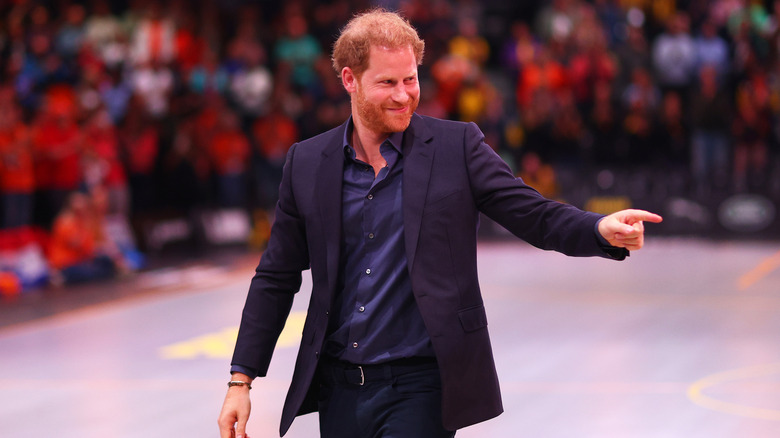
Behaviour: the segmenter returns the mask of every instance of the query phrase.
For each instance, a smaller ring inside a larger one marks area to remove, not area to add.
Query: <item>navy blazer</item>
[[[413,292],[432,342],[440,368],[442,383],[443,426],[452,431],[499,415],[503,410],[484,308],[477,276],[477,229],[480,212],[534,246],[575,256],[598,256],[622,259],[628,254],[627,250],[602,246],[595,235],[599,215],[547,199],[515,177],[499,156],[484,141],[484,136],[475,124],[441,120],[415,114],[403,138],[403,212],[405,245]],[[245,305],[232,363],[258,370],[260,377],[266,374],[273,351],[301,283],[301,271],[310,268],[314,283],[292,381],[282,413],[280,434],[284,436],[296,415],[316,411],[318,386],[315,371],[324,342],[329,315],[338,282],[341,233],[341,197],[344,125],[292,146],[288,152],[270,239],[252,280]]]

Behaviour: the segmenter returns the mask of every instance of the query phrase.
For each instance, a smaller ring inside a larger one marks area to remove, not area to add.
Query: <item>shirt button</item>
[[[374,233],[369,233],[368,236],[369,239],[374,239],[375,236]]]
[[[365,311],[365,307],[364,306],[360,306],[358,309],[359,312],[363,312]]]
[[[373,195],[371,194],[370,193],[367,197],[368,200],[372,200],[373,199]]]
[[[366,271],[365,271],[367,275],[370,275],[371,273],[371,269],[369,268],[370,269],[366,269]]]
[[[355,341],[352,345],[353,348],[357,348],[358,347],[358,343],[356,342]]]

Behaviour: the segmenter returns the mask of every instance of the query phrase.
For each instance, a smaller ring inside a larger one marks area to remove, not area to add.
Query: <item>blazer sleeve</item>
[[[266,249],[263,254],[251,282],[243,312],[237,340],[231,365],[256,371],[258,376],[265,376],[277,341],[289,314],[295,293],[299,291],[302,280],[301,272],[309,267],[309,258],[304,221],[298,210],[292,183],[295,173],[295,155],[296,145],[292,145],[288,153],[279,190],[279,198],[275,211],[275,217]]]
[[[539,248],[556,251],[573,256],[598,256],[619,259],[625,258],[629,253],[625,249],[602,245],[597,236],[596,223],[604,216],[598,214],[581,210],[573,206],[545,198],[534,189],[515,177],[509,167],[484,140],[484,135],[474,123],[466,124],[463,142],[471,190],[478,209],[487,216],[516,236]]]

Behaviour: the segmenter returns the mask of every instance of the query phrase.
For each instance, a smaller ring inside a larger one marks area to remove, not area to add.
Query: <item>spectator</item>
[[[730,124],[733,119],[732,101],[723,84],[718,78],[718,72],[716,68],[711,66],[704,66],[699,73],[698,88],[691,98],[691,118],[692,122],[691,155],[691,171],[699,194],[704,197],[714,183],[722,186],[729,173],[730,149],[729,144]]]
[[[116,126],[123,122],[133,93],[132,85],[123,74],[120,70],[114,69],[105,72],[99,86],[99,90],[102,102],[102,104],[109,113],[113,121]]]
[[[670,171],[686,167],[689,163],[690,137],[688,122],[683,112],[682,97],[677,93],[672,91],[666,94],[663,98],[658,118],[658,126],[654,127],[655,136],[653,148],[650,155],[650,164],[654,165],[659,168],[664,168]]]
[[[254,143],[257,147],[253,161],[254,175],[254,180],[260,206],[265,209],[271,209],[274,205],[278,195],[278,186],[281,181],[282,171],[287,152],[290,146],[300,139],[299,132],[294,120],[285,113],[281,103],[277,103],[269,114],[256,120],[252,126],[252,131]]]
[[[564,66],[554,59],[548,49],[542,48],[538,53],[538,57],[534,60],[526,65],[521,72],[516,92],[517,100],[520,109],[525,110],[534,103],[536,94],[546,93],[554,97],[559,95],[569,88],[568,77]]]
[[[655,74],[659,85],[664,91],[673,90],[683,95],[687,95],[695,70],[697,58],[695,45],[689,31],[689,20],[687,14],[678,11],[667,23],[667,30],[655,38],[652,48],[652,60]]]
[[[85,22],[85,26],[84,43],[87,44],[96,51],[107,65],[114,66],[118,60],[116,54],[116,43],[125,39],[124,31],[118,18],[111,13],[107,0],[94,0],[91,13]]]
[[[19,111],[8,98],[3,98],[0,104],[0,193],[2,193],[2,207],[3,215],[2,228],[10,229],[31,225],[32,219],[35,183],[32,150],[30,145],[28,129],[20,119]],[[5,89],[2,94],[7,95],[9,90]]]
[[[322,51],[317,41],[308,31],[308,25],[306,19],[298,13],[293,13],[285,19],[285,32],[277,41],[274,47],[274,55],[277,62],[286,66],[289,70],[293,85],[303,90],[312,91],[316,88],[318,82],[315,67],[316,60],[322,55]]]
[[[531,32],[528,24],[522,21],[514,21],[511,25],[510,37],[504,43],[501,54],[501,66],[515,86],[520,73],[524,66],[535,58],[540,45]]]
[[[82,185],[81,157],[83,145],[82,130],[76,122],[76,98],[72,88],[67,85],[49,89],[42,110],[37,116],[32,125],[32,142],[35,159],[35,180],[43,198],[39,208],[35,211],[40,214],[37,222],[48,227],[55,216],[64,205],[70,193],[78,189]]]
[[[91,198],[83,193],[75,192],[70,195],[64,208],[57,216],[52,229],[48,255],[48,260],[52,269],[51,280],[55,286],[78,283],[92,280],[109,278],[114,275],[117,266],[108,255],[99,251],[95,228],[95,218]]]
[[[627,156],[627,152],[619,150],[627,143],[621,140],[621,128],[610,84],[600,80],[594,88],[594,104],[586,120],[591,143],[589,152],[593,163],[600,165],[609,165],[614,164],[616,157]]]
[[[615,52],[620,67],[617,79],[616,90],[623,90],[633,79],[633,73],[638,69],[646,71],[652,71],[652,67],[650,49],[646,38],[642,28],[629,25],[626,40],[615,48]]]
[[[238,117],[232,111],[224,111],[220,116],[216,131],[210,140],[208,150],[217,180],[218,192],[218,198],[222,207],[243,208],[247,207],[247,174],[250,155],[250,146],[247,138],[241,130]]]
[[[175,51],[176,47],[175,42],[176,29],[174,23],[163,14],[161,5],[157,2],[150,2],[142,18],[134,29],[130,49],[130,58],[133,65],[167,65],[173,62],[176,55]]]
[[[93,5],[93,12],[86,20],[83,47],[92,52],[110,69],[118,69],[122,67],[129,56],[130,49],[127,35],[118,18],[111,14],[107,0],[96,0]]]
[[[569,79],[578,107],[582,109],[590,108],[593,103],[595,87],[597,83],[604,82],[611,83],[617,75],[618,67],[614,56],[607,50],[606,41],[602,32],[597,32],[586,42],[580,41],[580,51],[573,56],[569,63]]]
[[[711,20],[707,20],[701,26],[700,34],[696,38],[694,42],[696,53],[696,70],[699,71],[705,66],[711,66],[717,72],[719,81],[725,80],[730,68],[730,61],[727,42],[717,34],[717,29],[715,25]]]
[[[619,163],[637,163],[646,164],[656,146],[653,142],[654,119],[662,100],[661,93],[653,83],[649,72],[639,69],[634,72],[633,81],[626,89],[623,94],[623,103],[624,115],[622,125],[622,129],[628,142],[625,148],[620,148],[619,151],[627,154],[617,157]]]
[[[256,41],[244,45],[240,63],[230,76],[229,83],[230,94],[233,101],[242,118],[248,118],[260,116],[266,111],[270,95],[273,88],[273,78],[271,73],[264,64],[265,58],[265,52],[262,46]]]
[[[564,166],[578,166],[582,164],[583,154],[583,140],[585,136],[585,126],[580,112],[576,106],[573,92],[567,91],[559,94],[557,100],[555,111],[555,115],[552,119],[551,137],[553,141],[551,147],[550,161],[553,165]]]
[[[464,58],[448,54],[435,61],[431,68],[431,72],[437,90],[436,97],[437,102],[445,110],[449,117],[455,118],[457,109],[457,100],[460,93],[465,82],[475,77],[477,73],[474,65],[470,63]]]
[[[739,84],[736,97],[736,114],[732,126],[732,132],[734,136],[734,183],[737,190],[745,190],[749,189],[758,190],[765,185],[768,162],[768,140],[771,132],[770,115],[768,105],[768,96],[766,86],[761,75]]]
[[[481,71],[490,55],[490,47],[486,39],[478,33],[478,24],[474,17],[462,17],[458,24],[458,33],[449,42],[449,54],[461,57],[465,59]]]
[[[540,10],[536,18],[535,28],[536,34],[545,41],[552,44],[563,45],[567,44],[574,30],[574,20],[573,16],[574,10],[573,4],[575,0],[551,0]]]
[[[518,175],[524,182],[538,191],[546,198],[555,199],[560,193],[555,171],[549,164],[543,163],[537,154],[530,152],[523,155],[521,162],[521,167]]]
[[[199,34],[199,26],[193,11],[182,11],[182,16],[179,24],[176,28],[174,38],[174,48],[175,64],[178,71],[186,78],[189,73],[195,66],[200,65],[207,50],[207,43],[203,37]]]
[[[132,85],[134,94],[139,97],[144,106],[143,110],[157,120],[168,116],[170,108],[170,101],[175,85],[175,78],[171,69],[166,65],[158,61],[150,61],[137,67],[132,74]]]
[[[128,115],[119,133],[121,153],[127,170],[131,196],[130,205],[130,212],[136,216],[148,215],[156,205],[157,194],[155,171],[160,149],[160,134],[153,120],[141,110],[131,110]]]
[[[86,186],[93,190],[99,186],[105,193],[107,214],[129,214],[129,197],[126,173],[120,155],[119,135],[107,110],[101,110],[94,113],[87,122],[85,131],[84,170]]]
[[[211,188],[210,179],[213,171],[208,148],[212,138],[216,131],[216,125],[219,115],[226,110],[223,106],[209,108],[202,113],[181,120],[176,124],[173,140],[170,148],[162,158],[162,185],[166,188],[164,202],[169,212],[187,217],[192,224],[198,219],[194,217],[198,210],[206,206],[211,198]],[[213,126],[201,127],[201,121],[205,113],[215,120]]]
[[[225,93],[228,87],[229,79],[227,72],[220,64],[216,53],[213,50],[206,48],[201,61],[197,64],[189,71],[187,84],[190,91],[199,94],[221,94]]]
[[[85,20],[86,12],[83,6],[79,4],[72,4],[66,7],[65,18],[65,23],[60,26],[56,34],[56,42],[55,40],[56,51],[67,61],[72,62],[78,54],[81,48],[85,35]]]
[[[631,83],[623,90],[622,97],[622,103],[625,108],[642,108],[644,111],[653,112],[659,107],[661,100],[661,93],[653,81],[649,72],[640,68],[633,70]]]

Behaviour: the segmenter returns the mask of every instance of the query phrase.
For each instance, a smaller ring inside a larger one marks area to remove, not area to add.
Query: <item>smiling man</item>
[[[424,438],[453,437],[457,429],[497,416],[503,409],[477,274],[476,250],[479,213],[486,215],[518,237],[538,247],[575,256],[598,256],[620,260],[644,245],[643,221],[660,222],[660,216],[640,210],[625,210],[605,217],[549,200],[513,176],[508,166],[495,154],[476,125],[424,117],[415,113],[420,96],[417,68],[423,60],[424,44],[410,24],[396,13],[376,10],[356,16],[349,22],[334,45],[333,65],[352,101],[352,116],[342,126],[292,146],[288,154],[270,239],[250,285],[231,368],[232,377],[218,422],[222,438],[244,437],[250,410],[249,388],[254,378],[265,375],[277,340],[301,283],[301,271],[311,269],[313,288],[291,386],[283,409],[280,434],[284,435],[297,415],[318,411],[322,438]]]

